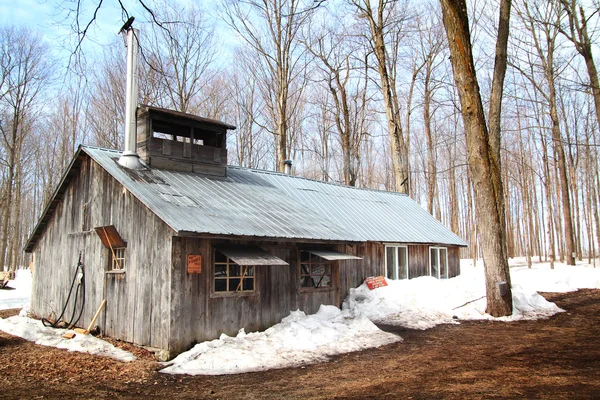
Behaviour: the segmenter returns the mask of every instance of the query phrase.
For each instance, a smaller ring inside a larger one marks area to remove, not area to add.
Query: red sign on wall
[[[188,256],[187,263],[187,267],[188,273],[192,274],[193,273],[201,273],[202,271],[202,256],[200,255],[189,254]]]
[[[366,283],[370,290],[373,290],[381,287],[388,286],[387,282],[384,276],[378,276],[376,277],[369,277],[365,279],[365,283]]]

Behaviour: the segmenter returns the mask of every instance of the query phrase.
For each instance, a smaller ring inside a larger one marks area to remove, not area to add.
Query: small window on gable
[[[443,247],[430,247],[430,264],[429,275],[433,276],[437,278],[444,279],[448,278],[448,269],[447,248]]]
[[[253,292],[255,289],[255,267],[247,265],[243,266],[238,264],[225,255],[218,251],[215,251],[214,276],[214,292],[230,292],[234,293],[243,292]]]
[[[332,277],[334,267],[333,262],[306,251],[301,251],[300,268],[300,280],[301,288],[315,289],[324,288],[330,288],[333,286]]]

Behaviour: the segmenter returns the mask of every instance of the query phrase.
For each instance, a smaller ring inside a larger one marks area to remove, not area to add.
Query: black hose
[[[80,252],[78,262],[72,280],[67,299],[58,318],[53,322],[45,318],[41,320],[44,326],[56,328],[61,321],[65,313],[72,295],[75,284],[80,270],[82,275],[81,280],[78,284],[75,293],[73,304],[73,309],[70,320],[66,323],[69,329],[78,323],[83,313],[85,302],[85,274],[82,262],[81,261],[81,254]],[[82,303],[77,320],[74,321],[75,314],[77,306],[77,301],[80,291],[82,291]]]

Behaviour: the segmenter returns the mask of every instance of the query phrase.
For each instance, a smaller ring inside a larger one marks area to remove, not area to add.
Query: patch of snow
[[[12,335],[21,337],[29,341],[34,342],[39,345],[49,346],[96,355],[108,357],[125,362],[132,361],[136,359],[134,355],[92,335],[79,334],[71,330],[45,327],[41,321],[26,317],[22,314],[4,319],[0,318],[0,330]],[[75,333],[75,337],[71,339],[66,339],[61,336],[67,332],[71,333]]]
[[[428,329],[439,324],[449,324],[468,319],[494,319],[486,314],[485,285],[482,260],[474,267],[471,260],[461,260],[461,275],[450,279],[440,280],[430,277],[421,277],[408,280],[388,280],[388,286],[370,290],[365,284],[350,290],[341,310],[333,306],[322,306],[316,315],[307,315],[301,311],[293,311],[278,324],[262,332],[246,333],[242,328],[235,338],[223,334],[220,339],[201,343],[167,363],[161,372],[212,375],[237,373],[298,366],[323,361],[334,355],[384,345],[402,340],[399,336],[381,331],[373,323],[401,326],[413,329]],[[529,269],[524,257],[510,259],[514,315],[497,319],[505,321],[546,318],[562,310],[553,303],[547,301],[536,292],[565,292],[585,288],[600,288],[600,269],[579,261],[576,266],[567,266],[557,262],[553,270],[548,263],[535,263]],[[72,340],[63,339],[62,335],[66,330],[46,328],[38,321],[27,318],[24,309],[21,316],[0,320],[0,330],[23,337],[41,344],[106,355],[124,360],[134,356],[117,349],[114,356],[111,345],[89,335],[78,335]],[[12,291],[0,291],[0,309],[21,307],[29,304],[31,277],[28,271],[19,271],[15,280],[8,284],[17,289]]]
[[[16,308],[21,308],[29,305],[31,294],[31,281],[32,283],[31,271],[27,269],[28,270],[17,270],[15,273],[15,279],[8,282],[8,288],[0,289],[0,310]]]
[[[194,375],[202,374],[207,375],[229,374],[299,366],[327,360],[329,356],[381,346],[402,340],[399,336],[381,331],[364,316],[352,317],[344,313],[338,307],[322,305],[315,315],[307,315],[301,311],[294,311],[279,323],[263,332],[246,333],[242,329],[235,338],[223,334],[220,339],[201,343],[172,360],[161,372],[174,374],[183,373]]]

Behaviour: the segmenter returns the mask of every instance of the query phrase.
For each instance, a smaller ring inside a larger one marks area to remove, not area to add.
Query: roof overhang
[[[277,257],[258,247],[241,247],[218,247],[215,249],[225,255],[239,265],[243,266],[272,265],[288,266],[289,264],[285,261]]]
[[[305,251],[329,261],[346,260],[360,260],[364,258],[359,257],[333,250],[303,250]]]
[[[58,205],[62,200],[68,186],[71,181],[76,174],[82,162],[88,155],[82,151],[82,146],[80,145],[73,157],[70,163],[62,177],[61,180],[46,206],[37,224],[33,230],[24,247],[24,251],[28,253],[32,252],[38,239],[40,238],[45,228],[48,224],[54,213],[54,211]]]

